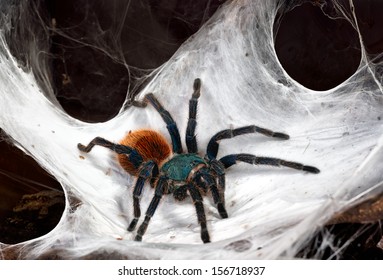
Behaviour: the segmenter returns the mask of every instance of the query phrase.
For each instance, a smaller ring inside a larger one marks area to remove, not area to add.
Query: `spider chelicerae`
[[[179,131],[175,122],[170,114],[161,104],[152,93],[146,95],[143,102],[137,102],[136,105],[144,107],[149,103],[157,110],[166,124],[171,138],[171,147],[161,134],[155,131],[147,129],[130,132],[117,144],[100,137],[96,137],[86,146],[78,143],[78,149],[83,152],[89,153],[95,145],[103,146],[117,153],[119,164],[130,174],[137,177],[133,191],[133,209],[134,217],[128,227],[128,231],[134,230],[141,215],[140,204],[140,198],[145,182],[149,181],[151,186],[155,189],[153,197],[147,209],[144,220],[138,229],[135,237],[135,241],[141,241],[154,214],[164,194],[172,194],[176,200],[183,201],[189,193],[195,207],[198,221],[201,229],[201,238],[204,243],[210,242],[202,196],[210,193],[221,218],[227,218],[228,216],[225,206],[225,170],[238,162],[261,165],[283,166],[312,173],[321,172],[315,167],[271,157],[260,157],[246,153],[230,154],[217,159],[220,141],[245,134],[260,133],[266,136],[286,140],[290,138],[287,134],[273,131],[253,125],[246,126],[234,129],[226,129],[214,134],[208,143],[205,156],[199,155],[195,133],[197,123],[196,119],[198,99],[200,95],[201,83],[200,79],[195,79],[193,87],[194,91],[189,102],[189,117],[186,132],[186,139],[187,153],[183,152]]]

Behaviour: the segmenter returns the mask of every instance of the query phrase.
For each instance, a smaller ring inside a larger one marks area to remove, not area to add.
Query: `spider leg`
[[[216,158],[218,152],[219,146],[219,141],[223,139],[227,139],[235,137],[240,135],[258,132],[269,137],[273,137],[282,139],[286,140],[289,139],[289,135],[279,132],[275,132],[268,129],[263,128],[253,125],[249,125],[251,126],[246,126],[235,129],[229,129],[223,130],[215,134],[211,139],[208,144],[207,149],[207,154],[209,158]]]
[[[235,164],[239,161],[251,164],[267,165],[278,166],[284,166],[295,169],[317,174],[321,171],[315,167],[311,166],[304,165],[300,163],[288,161],[281,159],[269,157],[258,157],[254,155],[248,154],[232,154],[222,157],[220,160],[223,164],[225,168],[227,168]]]
[[[146,212],[144,221],[143,222],[138,229],[135,237],[135,241],[141,241],[143,236],[144,235],[146,231],[151,218],[154,214],[163,195],[167,187],[167,178],[165,177],[160,177],[157,184],[155,191],[154,197],[152,199]]]
[[[182,153],[182,147],[181,140],[178,128],[175,122],[169,112],[166,110],[164,108],[154,95],[150,93],[145,96],[145,101],[149,102],[157,111],[161,116],[164,121],[167,125],[167,128],[170,135],[171,136],[173,152],[178,153],[178,154]]]
[[[199,223],[201,228],[201,238],[204,243],[206,243],[210,242],[210,239],[207,227],[206,218],[204,207],[202,201],[202,197],[198,189],[193,185],[188,185],[188,190],[191,197],[193,201],[195,207],[198,220]]]
[[[78,143],[78,149],[83,152],[88,153],[90,152],[95,145],[98,145],[109,149],[117,153],[118,154],[124,154],[128,155],[128,157],[129,161],[133,163],[133,165],[137,168],[142,164],[143,160],[142,156],[138,153],[138,151],[128,146],[113,143],[105,139],[100,137],[96,137],[86,146],[80,143]]]
[[[222,201],[223,196],[222,195],[222,194],[217,187],[217,186],[218,185],[214,184],[210,186],[210,188],[214,202],[217,206],[218,211],[222,219],[223,218],[228,218],[228,215],[224,205],[224,201]]]
[[[198,151],[197,143],[195,133],[195,131],[197,123],[196,118],[198,102],[198,98],[200,97],[201,79],[195,79],[193,87],[194,91],[192,95],[192,97],[189,102],[189,117],[186,132],[186,142],[187,148],[189,153],[197,153]]]
[[[143,187],[146,180],[154,175],[158,174],[158,169],[157,164],[153,161],[148,161],[144,163],[143,163],[138,174],[138,177],[134,187],[133,194],[133,202],[134,218],[131,222],[127,230],[132,232],[135,228],[137,224],[138,220],[141,215],[140,204],[140,199]]]
[[[219,161],[217,159],[213,159],[209,162],[211,171],[217,176],[217,188],[220,200],[221,205],[224,207],[225,203],[225,199],[224,195],[225,189],[225,168],[223,164]],[[222,218],[226,218],[228,217],[225,209],[223,208],[224,211],[220,211],[218,207],[220,205],[217,205],[217,209],[218,209]],[[226,217],[220,213],[226,213]]]
[[[228,216],[227,212],[224,205],[224,199],[223,192],[219,190],[215,179],[213,175],[208,172],[210,171],[202,169],[195,175],[194,179],[196,183],[197,187],[198,186],[205,191],[210,190],[213,198],[214,203],[215,203],[221,218],[227,218]]]

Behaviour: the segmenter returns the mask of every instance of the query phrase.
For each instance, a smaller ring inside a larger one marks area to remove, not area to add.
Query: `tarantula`
[[[253,125],[232,129],[223,130],[215,134],[208,143],[205,157],[198,153],[195,131],[197,123],[196,119],[198,99],[200,95],[201,79],[195,79],[193,87],[194,91],[189,102],[189,117],[186,132],[186,139],[187,153],[183,152],[179,131],[175,122],[170,114],[161,104],[152,93],[146,95],[143,102],[138,102],[139,106],[144,107],[149,103],[157,110],[166,124],[171,138],[171,147],[161,134],[152,130],[140,130],[129,132],[118,145],[100,137],[96,137],[86,146],[78,143],[78,149],[83,152],[89,153],[95,145],[103,146],[117,153],[119,164],[130,174],[137,177],[133,191],[133,207],[134,217],[128,227],[128,231],[134,230],[141,215],[140,204],[140,198],[143,187],[146,181],[150,181],[151,186],[155,189],[153,197],[147,209],[144,220],[138,229],[135,237],[135,241],[141,241],[163,195],[172,193],[176,200],[181,201],[190,195],[195,207],[198,221],[201,229],[201,238],[204,243],[210,242],[202,196],[210,192],[221,218],[227,218],[228,216],[225,206],[224,192],[225,188],[225,169],[239,162],[254,164],[278,166],[284,166],[313,173],[320,173],[319,169],[299,163],[271,157],[260,157],[250,154],[241,153],[227,155],[219,159],[216,159],[220,140],[232,138],[240,135],[252,133],[260,133],[266,136],[286,140],[290,137],[286,134],[273,131]]]

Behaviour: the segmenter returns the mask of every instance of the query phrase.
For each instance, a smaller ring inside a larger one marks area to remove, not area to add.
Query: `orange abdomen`
[[[128,133],[119,143],[133,148],[139,152],[142,157],[144,161],[151,160],[155,161],[159,165],[171,155],[171,147],[163,136],[157,132],[152,130],[136,130]],[[133,175],[137,175],[137,170],[134,166],[128,159],[127,155],[118,154],[118,160],[121,166],[129,173]]]

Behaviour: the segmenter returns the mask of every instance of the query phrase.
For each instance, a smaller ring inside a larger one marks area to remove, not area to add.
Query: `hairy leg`
[[[311,166],[304,165],[300,163],[285,160],[277,158],[267,157],[258,157],[254,155],[248,154],[231,154],[233,155],[228,155],[221,158],[220,160],[226,168],[230,167],[238,162],[243,162],[251,164],[261,165],[283,166],[312,173],[319,173],[320,171],[318,168]]]
[[[219,142],[220,140],[232,138],[240,135],[254,133],[260,133],[267,136],[281,139],[285,140],[289,139],[289,135],[279,132],[275,132],[268,129],[263,128],[253,125],[247,126],[234,129],[229,129],[223,130],[215,134],[211,139],[208,144],[207,149],[207,154],[209,158],[216,158],[218,152],[219,146]]]
[[[157,175],[158,173],[158,169],[157,164],[153,161],[149,161],[144,163],[143,163],[139,171],[138,176],[133,192],[133,202],[134,218],[131,222],[127,230],[129,231],[133,231],[134,230],[141,215],[140,204],[140,200],[142,191],[144,184],[147,179]]]
[[[142,164],[143,160],[140,154],[134,149],[128,146],[117,144],[116,144],[105,139],[100,137],[96,137],[86,146],[80,143],[78,143],[78,149],[83,152],[88,153],[92,150],[94,146],[98,145],[109,149],[117,153],[118,154],[125,154],[127,155],[130,162],[137,168]]]
[[[209,163],[211,172],[217,177],[216,194],[218,196],[217,201],[217,208],[222,218],[227,218],[228,216],[225,207],[224,208],[225,202],[225,168],[223,164],[219,161],[217,159],[213,159],[209,161]],[[214,195],[213,190],[212,193]]]
[[[192,97],[189,102],[189,117],[186,132],[186,142],[187,148],[189,153],[197,153],[198,151],[197,143],[195,133],[195,131],[197,124],[196,118],[198,102],[198,98],[200,97],[200,93],[201,83],[200,79],[195,79],[193,87],[194,91],[192,95]]]
[[[202,201],[202,197],[200,193],[196,187],[192,185],[189,185],[188,190],[190,195],[192,199],[196,210],[197,218],[201,228],[201,238],[204,243],[206,243],[210,242],[210,238],[207,227],[206,218],[204,207]]]
[[[181,140],[178,128],[175,121],[174,120],[168,111],[164,109],[164,108],[154,95],[150,93],[145,96],[145,102],[149,102],[157,111],[161,116],[165,123],[166,123],[168,131],[171,137],[172,143],[173,152],[178,153],[178,154],[182,153],[182,147]]]
[[[154,214],[163,195],[166,189],[168,182],[166,177],[160,177],[159,179],[156,187],[154,196],[151,201],[145,215],[145,218],[143,222],[140,226],[137,232],[135,239],[137,241],[141,241],[143,236],[145,233],[149,224],[150,220]]]

